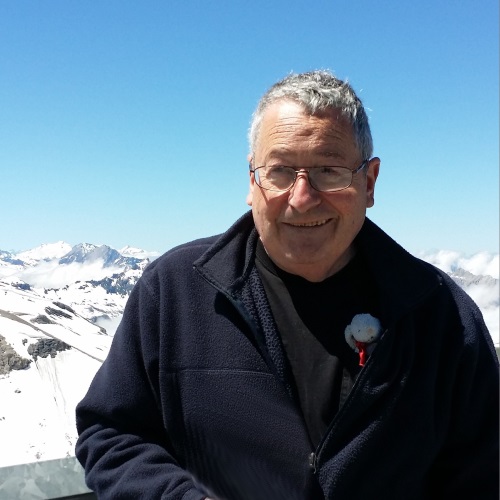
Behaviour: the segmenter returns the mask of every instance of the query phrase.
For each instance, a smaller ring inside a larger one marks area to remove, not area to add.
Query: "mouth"
[[[303,228],[308,228],[319,227],[324,225],[328,223],[332,219],[325,219],[323,220],[314,221],[310,222],[298,223],[287,222],[286,224],[292,227]]]

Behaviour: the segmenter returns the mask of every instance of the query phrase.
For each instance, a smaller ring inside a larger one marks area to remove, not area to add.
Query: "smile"
[[[286,223],[289,225],[295,227],[315,227],[322,226],[326,224],[330,221],[330,219],[326,219],[324,220],[311,222],[303,223]]]

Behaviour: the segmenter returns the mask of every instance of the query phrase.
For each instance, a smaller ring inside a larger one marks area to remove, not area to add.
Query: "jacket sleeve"
[[[485,325],[480,311],[465,294],[458,304],[465,335],[463,349],[457,360],[454,374],[448,373],[448,377],[453,377],[454,386],[450,416],[450,426],[445,444],[435,463],[432,483],[440,486],[431,498],[465,498],[498,499],[499,486],[499,380],[498,361],[491,337]]]
[[[117,331],[107,358],[96,375],[86,395],[76,408],[76,416],[79,438],[76,445],[76,456],[84,467],[87,485],[96,492],[99,499],[169,499],[200,500],[208,496],[190,474],[179,465],[171,449],[168,433],[163,422],[158,390],[159,320],[158,306],[148,286],[142,277],[129,297],[122,321]]]

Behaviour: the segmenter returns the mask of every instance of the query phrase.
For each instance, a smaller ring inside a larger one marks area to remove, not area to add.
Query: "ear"
[[[252,206],[253,199],[253,195],[255,184],[254,174],[250,171],[249,171],[250,180],[249,187],[249,191],[246,197],[246,201],[247,205]],[[247,159],[249,163],[249,170],[253,169],[253,158],[251,154],[247,155]]]
[[[376,181],[379,173],[380,163],[380,159],[377,157],[373,157],[369,162],[367,167],[366,182],[366,207],[369,208],[373,207],[374,203],[374,194]]]

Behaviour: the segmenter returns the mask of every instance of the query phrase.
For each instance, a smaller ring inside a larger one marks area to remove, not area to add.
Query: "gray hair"
[[[251,155],[253,156],[258,138],[263,115],[269,106],[280,100],[292,100],[304,106],[305,110],[312,115],[331,109],[340,109],[343,115],[352,123],[356,144],[364,160],[372,157],[373,151],[373,143],[367,115],[361,101],[349,84],[335,77],[331,72],[324,70],[319,70],[300,74],[291,74],[273,85],[262,97],[253,115],[248,135]]]

